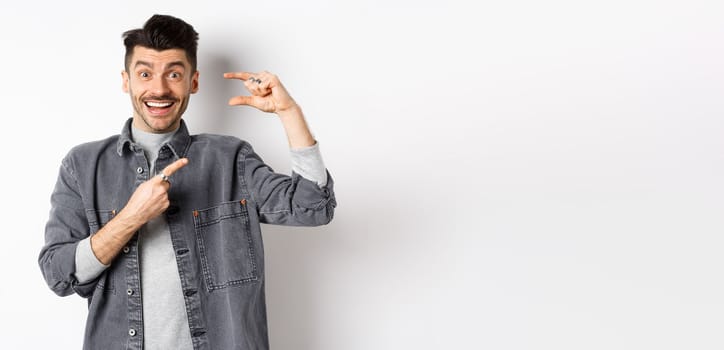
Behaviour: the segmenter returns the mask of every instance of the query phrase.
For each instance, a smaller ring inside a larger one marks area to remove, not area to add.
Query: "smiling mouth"
[[[152,108],[167,108],[173,105],[175,103],[172,101],[161,102],[149,101],[145,101],[144,103],[147,107]]]

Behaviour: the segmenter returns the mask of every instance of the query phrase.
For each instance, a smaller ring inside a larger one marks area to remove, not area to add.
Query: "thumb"
[[[259,102],[256,96],[237,96],[231,98],[228,103],[230,105],[247,105],[255,107],[259,108],[257,106]]]

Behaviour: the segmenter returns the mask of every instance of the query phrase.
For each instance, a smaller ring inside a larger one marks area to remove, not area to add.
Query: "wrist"
[[[120,232],[134,232],[138,230],[146,221],[137,214],[128,213],[128,209],[124,209],[119,212],[112,221]]]
[[[308,127],[300,106],[295,103],[288,108],[277,111],[278,115],[287,135],[290,148],[301,148],[313,145],[315,141]]]
[[[300,106],[295,103],[292,104],[292,105],[283,109],[277,110],[277,114],[282,120],[296,118],[303,118],[303,114]]]

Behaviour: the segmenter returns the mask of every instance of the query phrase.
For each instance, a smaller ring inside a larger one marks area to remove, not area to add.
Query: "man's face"
[[[188,104],[190,94],[197,92],[198,88],[198,71],[193,72],[185,53],[182,49],[172,49],[160,51],[139,46],[135,46],[127,71],[122,71],[123,81],[123,90],[130,94],[134,110],[133,123],[136,128],[150,133],[163,133],[175,130],[179,127],[181,118]]]

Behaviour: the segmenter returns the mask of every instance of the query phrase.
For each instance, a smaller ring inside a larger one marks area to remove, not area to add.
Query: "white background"
[[[40,3],[32,1],[0,5],[2,152],[2,240],[0,297],[3,349],[76,349],[81,347],[86,312],[85,301],[77,296],[58,298],[46,287],[36,262],[61,157],[74,145],[118,133],[131,112],[129,97],[121,91],[122,31],[140,26],[153,13],[173,14],[190,22],[200,33],[200,92],[193,96],[185,117],[193,133],[209,132],[235,135],[251,142],[268,163],[281,173],[290,171],[285,136],[277,119],[246,108],[225,106],[229,97],[242,93],[242,84],[221,79],[223,71],[266,69],[278,74],[304,109],[334,178],[339,204],[334,222],[322,228],[264,227],[267,261],[269,326],[272,348],[309,350],[430,349],[723,349],[724,241],[724,137],[724,4],[720,1],[438,1],[387,1],[351,2],[286,0],[279,2],[68,1]]]

